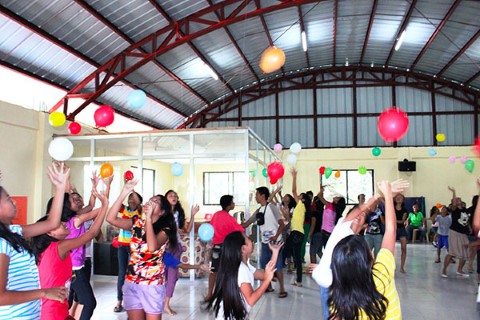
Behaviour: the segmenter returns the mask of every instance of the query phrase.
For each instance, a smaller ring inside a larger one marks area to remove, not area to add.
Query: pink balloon
[[[448,159],[449,162],[451,163],[455,163],[456,159],[456,157],[454,156],[450,156]]]
[[[461,163],[464,164],[465,164],[468,159],[468,157],[464,156],[463,155],[460,159]]]
[[[404,137],[408,130],[409,126],[409,121],[406,113],[402,110],[398,108],[394,107],[385,110],[381,114],[378,119],[377,125],[378,131],[381,137],[388,143],[397,141]]]
[[[114,109],[111,107],[107,105],[102,105],[95,111],[94,115],[94,119],[97,127],[104,127],[108,126],[112,124],[114,120]]]
[[[278,152],[282,151],[283,147],[280,143],[278,143],[274,145],[273,150],[278,153]]]

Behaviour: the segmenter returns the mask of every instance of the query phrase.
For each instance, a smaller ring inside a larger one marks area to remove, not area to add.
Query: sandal
[[[441,262],[440,259],[438,259],[434,261],[436,262],[434,263],[440,263]]]
[[[276,291],[272,288],[267,288],[266,292],[273,292]]]
[[[285,292],[280,292],[278,296],[280,297],[278,298],[284,298],[288,296],[288,293],[284,291]]]
[[[292,283],[292,285],[299,287],[303,287],[302,283],[297,282],[293,282],[295,283]]]
[[[122,305],[118,306],[115,306],[114,308],[114,312],[119,313],[124,311],[124,309]]]

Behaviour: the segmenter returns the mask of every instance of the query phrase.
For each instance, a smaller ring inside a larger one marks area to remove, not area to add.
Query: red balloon
[[[273,162],[272,163],[268,165],[267,169],[268,177],[270,178],[270,182],[273,184],[277,182],[278,180],[279,179],[283,177],[284,173],[284,168],[281,162]],[[271,182],[274,181],[273,183]]]
[[[95,124],[96,122],[97,127],[104,127],[108,126],[113,123],[114,119],[114,109],[111,107],[107,105],[102,105],[95,111],[94,116]]]
[[[380,136],[388,143],[397,141],[404,137],[408,130],[409,126],[409,121],[406,113],[402,110],[398,108],[394,107],[386,110],[382,112],[378,119],[377,125]]]
[[[477,155],[477,157],[480,157],[480,136],[476,138],[473,146],[473,150]]]
[[[76,122],[71,122],[68,127],[70,134],[76,134],[80,133],[80,132],[82,128],[80,124]]]
[[[321,176],[322,175],[325,173],[325,169],[327,169],[323,166],[319,168],[319,172]]]
[[[132,171],[128,170],[124,173],[124,175],[125,181],[129,181],[133,179],[134,177],[134,175]]]

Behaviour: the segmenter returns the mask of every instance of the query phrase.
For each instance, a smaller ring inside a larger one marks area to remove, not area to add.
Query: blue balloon
[[[428,152],[430,156],[434,156],[437,155],[437,151],[433,148],[430,148],[428,151]]]
[[[214,235],[214,229],[212,225],[208,223],[204,223],[199,227],[198,232],[199,238],[204,242],[208,242],[212,240]]]
[[[180,163],[176,162],[174,162],[171,167],[171,171],[174,176],[179,176],[183,174],[183,167]]]
[[[147,100],[147,97],[144,91],[140,90],[134,90],[129,94],[128,99],[128,105],[133,109],[138,109],[142,107],[143,107]]]

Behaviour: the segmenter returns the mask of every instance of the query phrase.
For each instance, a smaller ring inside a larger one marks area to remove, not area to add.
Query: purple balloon
[[[282,151],[283,147],[280,143],[278,143],[274,145],[273,149],[275,152],[279,152]]]
[[[465,164],[468,159],[466,156],[462,156],[460,159],[461,163],[464,164]]]
[[[455,164],[456,158],[455,156],[454,156],[450,156],[448,159],[449,162],[453,164],[454,162]]]

